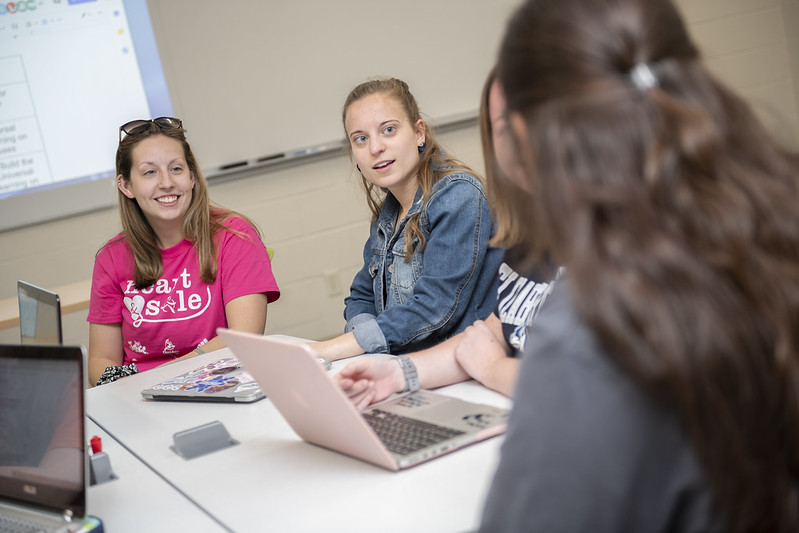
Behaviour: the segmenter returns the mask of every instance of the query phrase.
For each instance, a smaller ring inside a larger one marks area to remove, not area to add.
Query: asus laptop
[[[101,525],[95,519],[86,516],[87,461],[84,431],[83,349],[79,347],[56,346],[0,345],[0,531],[55,531],[60,532],[92,530],[86,525],[95,521],[98,532]],[[32,524],[31,528],[23,529],[25,523]]]
[[[509,410],[469,402],[428,391],[412,392],[375,404],[360,412],[318,363],[316,356],[307,344],[299,343],[220,328],[218,333],[246,367],[294,431],[303,439],[311,443],[349,455],[393,471],[411,467],[439,456],[504,432]]]
[[[20,335],[22,344],[49,345],[62,345],[62,334],[60,300],[58,294],[23,281],[18,281],[17,286],[20,322]]]

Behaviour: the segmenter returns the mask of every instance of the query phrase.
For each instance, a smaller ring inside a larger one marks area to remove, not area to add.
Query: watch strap
[[[403,389],[403,392],[410,391],[418,391],[420,387],[416,366],[410,358],[406,356],[398,356],[397,361],[401,368],[402,368],[406,383],[405,389]]]

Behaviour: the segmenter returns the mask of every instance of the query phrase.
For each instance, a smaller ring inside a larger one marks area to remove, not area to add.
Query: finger
[[[356,376],[364,372],[366,369],[362,361],[355,361],[349,363],[339,371],[339,374],[344,376],[351,377]]]
[[[363,410],[371,404],[375,394],[374,390],[372,390],[367,393],[356,403],[356,407],[360,410]]]
[[[369,404],[374,395],[372,389],[368,389],[357,394],[350,396],[350,400],[354,403],[357,408],[361,409],[365,406]]]
[[[350,390],[355,382],[353,379],[347,377],[343,377],[339,375],[334,375],[333,379],[338,385],[342,389],[346,391]]]
[[[353,377],[355,380],[359,375],[368,371],[370,362],[366,361],[359,360],[351,362],[344,367],[339,373],[349,377]]]
[[[372,385],[372,381],[368,379],[339,378],[338,378],[338,381],[341,388],[347,391],[350,395],[360,393],[367,389]]]

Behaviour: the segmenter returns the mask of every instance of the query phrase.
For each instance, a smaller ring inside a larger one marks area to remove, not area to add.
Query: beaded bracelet
[[[136,363],[131,363],[127,365],[115,366],[106,367],[102,374],[96,383],[97,386],[113,382],[121,378],[139,373]]]
[[[406,356],[397,356],[397,361],[403,371],[406,382],[406,385],[402,392],[411,391],[418,391],[420,387],[417,370],[412,360]]]

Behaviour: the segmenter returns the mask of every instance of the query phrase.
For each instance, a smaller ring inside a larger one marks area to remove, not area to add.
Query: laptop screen
[[[86,464],[85,456],[83,382],[83,352],[82,347],[0,345],[0,500],[78,517],[84,516],[86,504],[85,499]]]
[[[22,281],[18,281],[18,296],[20,319],[20,331],[22,344],[57,345],[62,343],[60,301],[58,295],[52,292]]]

